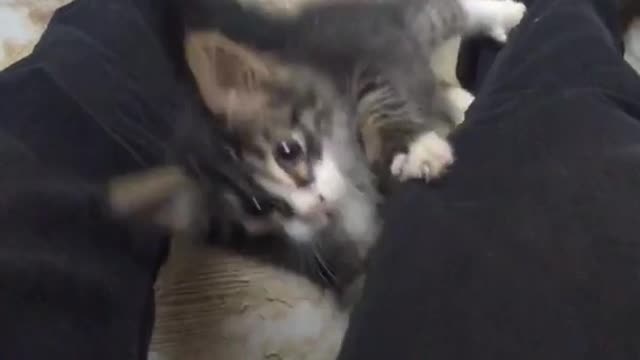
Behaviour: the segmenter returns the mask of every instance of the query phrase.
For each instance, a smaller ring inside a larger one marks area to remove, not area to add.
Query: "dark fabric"
[[[111,217],[105,206],[102,189],[50,172],[39,165],[28,169],[11,161],[12,166],[2,170],[19,171],[21,177],[4,176],[0,182],[3,190],[0,194],[0,319],[0,356],[4,359],[30,360],[37,359],[146,359],[153,316],[153,282],[157,274],[157,269],[167,254],[167,239],[154,229],[134,228]]]
[[[458,159],[446,180],[432,188],[418,182],[408,184],[387,203],[386,226],[379,246],[374,252],[363,298],[353,314],[340,359],[492,359],[559,359],[640,359],[640,170],[640,79],[622,60],[613,0],[538,0],[533,3],[525,19],[487,72],[476,73],[484,79],[467,121],[453,139]]]
[[[164,146],[171,127],[171,110],[176,82],[167,44],[163,44],[149,23],[150,15],[143,15],[130,0],[109,1],[80,0],[59,10],[31,56],[0,73],[0,98],[4,99],[0,111],[0,130],[19,139],[44,162],[89,179],[104,180],[113,175],[160,163],[166,155]],[[163,1],[157,1],[156,12],[163,11]]]
[[[23,360],[46,359],[116,359],[121,360],[146,358],[153,316],[153,284],[157,270],[166,256],[168,242],[165,235],[153,229],[130,226],[112,218],[106,208],[103,183],[113,176],[163,163],[167,154],[166,143],[171,129],[176,81],[172,38],[163,34],[168,31],[167,2],[156,0],[78,0],[58,11],[32,55],[0,73],[0,267],[0,359]]]

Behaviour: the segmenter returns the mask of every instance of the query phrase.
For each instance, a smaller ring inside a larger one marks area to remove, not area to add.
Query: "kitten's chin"
[[[313,217],[294,217],[283,222],[283,231],[293,240],[302,243],[313,241],[316,234],[329,224],[329,216],[325,213],[323,213]]]

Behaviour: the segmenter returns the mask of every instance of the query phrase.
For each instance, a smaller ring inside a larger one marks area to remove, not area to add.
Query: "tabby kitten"
[[[229,39],[217,32],[190,33],[186,40],[187,61],[194,74],[205,104],[214,114],[221,114],[238,145],[238,157],[242,159],[257,184],[287,204],[288,208],[256,216],[245,211],[233,192],[227,192],[226,198],[234,217],[250,235],[282,234],[301,256],[300,261],[309,261],[319,280],[328,285],[340,287],[351,281],[354,274],[360,271],[359,265],[376,236],[378,225],[376,213],[377,193],[357,138],[357,123],[351,120],[349,105],[340,98],[327,78],[309,68],[281,62],[270,56],[258,53]],[[337,268],[346,269],[339,274],[335,272]]]
[[[376,237],[380,224],[377,212],[379,180],[385,184],[394,179],[405,180],[419,178],[428,180],[440,176],[453,161],[453,152],[447,141],[436,132],[435,120],[458,106],[450,93],[438,89],[435,78],[428,67],[429,55],[443,42],[455,35],[482,32],[504,41],[509,30],[519,22],[525,11],[524,5],[508,0],[404,0],[340,2],[311,6],[292,19],[267,19],[243,10],[232,14],[225,2],[199,0],[187,4],[185,10],[187,62],[195,78],[200,94],[210,112],[221,116],[238,143],[239,153],[256,182],[272,195],[284,201],[291,211],[275,211],[267,216],[252,217],[239,206],[231,206],[234,216],[248,232],[255,234],[275,233],[285,236],[295,248],[308,250],[331,282],[344,277],[332,270],[332,263],[346,261],[361,265]],[[233,24],[229,19],[234,17],[248,24],[259,23],[263,28],[259,34]],[[226,199],[233,205],[238,203],[230,192]],[[354,276],[345,276],[341,284],[350,282]],[[361,266],[351,266],[354,274]]]

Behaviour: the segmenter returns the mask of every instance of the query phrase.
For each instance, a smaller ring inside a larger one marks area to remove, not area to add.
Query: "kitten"
[[[451,92],[440,89],[428,66],[430,54],[442,43],[455,35],[484,32],[504,42],[509,30],[519,22],[525,11],[524,5],[508,0],[404,0],[339,2],[310,6],[293,18],[282,19],[268,18],[229,2],[199,0],[185,3],[186,57],[201,96],[210,112],[222,117],[239,144],[238,156],[245,162],[255,181],[268,192],[288,205],[291,211],[276,211],[262,218],[252,217],[237,206],[233,206],[234,217],[250,232],[256,234],[274,233],[282,235],[298,250],[307,249],[321,269],[320,274],[340,286],[350,283],[355,275],[336,274],[333,264],[347,262],[359,265],[345,267],[357,273],[376,237],[381,222],[377,213],[378,190],[393,181],[419,178],[429,180],[440,176],[454,160],[450,144],[436,131],[437,120],[458,107]],[[227,201],[237,203],[230,192]]]
[[[215,32],[190,33],[186,40],[187,60],[194,74],[206,106],[215,114],[221,114],[237,145],[239,158],[243,160],[256,183],[287,204],[287,208],[258,216],[247,213],[236,199],[234,191],[226,193],[226,201],[232,206],[229,210],[251,235],[279,234],[285,236],[296,255],[303,254],[299,259],[304,267],[309,260],[317,280],[339,288],[350,282],[352,275],[361,271],[359,259],[363,258],[376,235],[378,224],[376,212],[377,192],[357,139],[357,124],[348,117],[351,111],[326,77],[309,68],[281,62],[267,55],[258,53]]]

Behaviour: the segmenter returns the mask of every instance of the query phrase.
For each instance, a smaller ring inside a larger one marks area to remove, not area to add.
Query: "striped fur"
[[[331,273],[331,277],[352,280],[354,275],[335,274],[335,263],[345,264],[345,253],[358,264],[342,268],[360,270],[379,227],[376,186],[385,192],[392,181],[418,178],[429,180],[440,176],[453,161],[453,151],[439,130],[449,130],[461,120],[469,100],[461,106],[448,85],[440,84],[430,67],[430,58],[437,49],[453,36],[482,32],[502,38],[524,15],[524,6],[509,0],[338,0],[315,4],[288,18],[273,18],[239,6],[231,0],[187,0],[185,4],[188,60],[204,101],[212,112],[222,117],[240,141],[240,151],[255,179],[268,192],[288,203],[293,212],[275,213],[257,220],[274,224],[257,228],[281,235],[298,247],[302,244],[316,251],[319,245],[333,247],[332,258],[315,254],[318,263],[334,263],[320,273]],[[295,160],[282,158],[278,151],[287,151],[290,146],[296,149]],[[247,223],[239,212],[239,223]],[[242,83],[250,77],[252,86]]]

